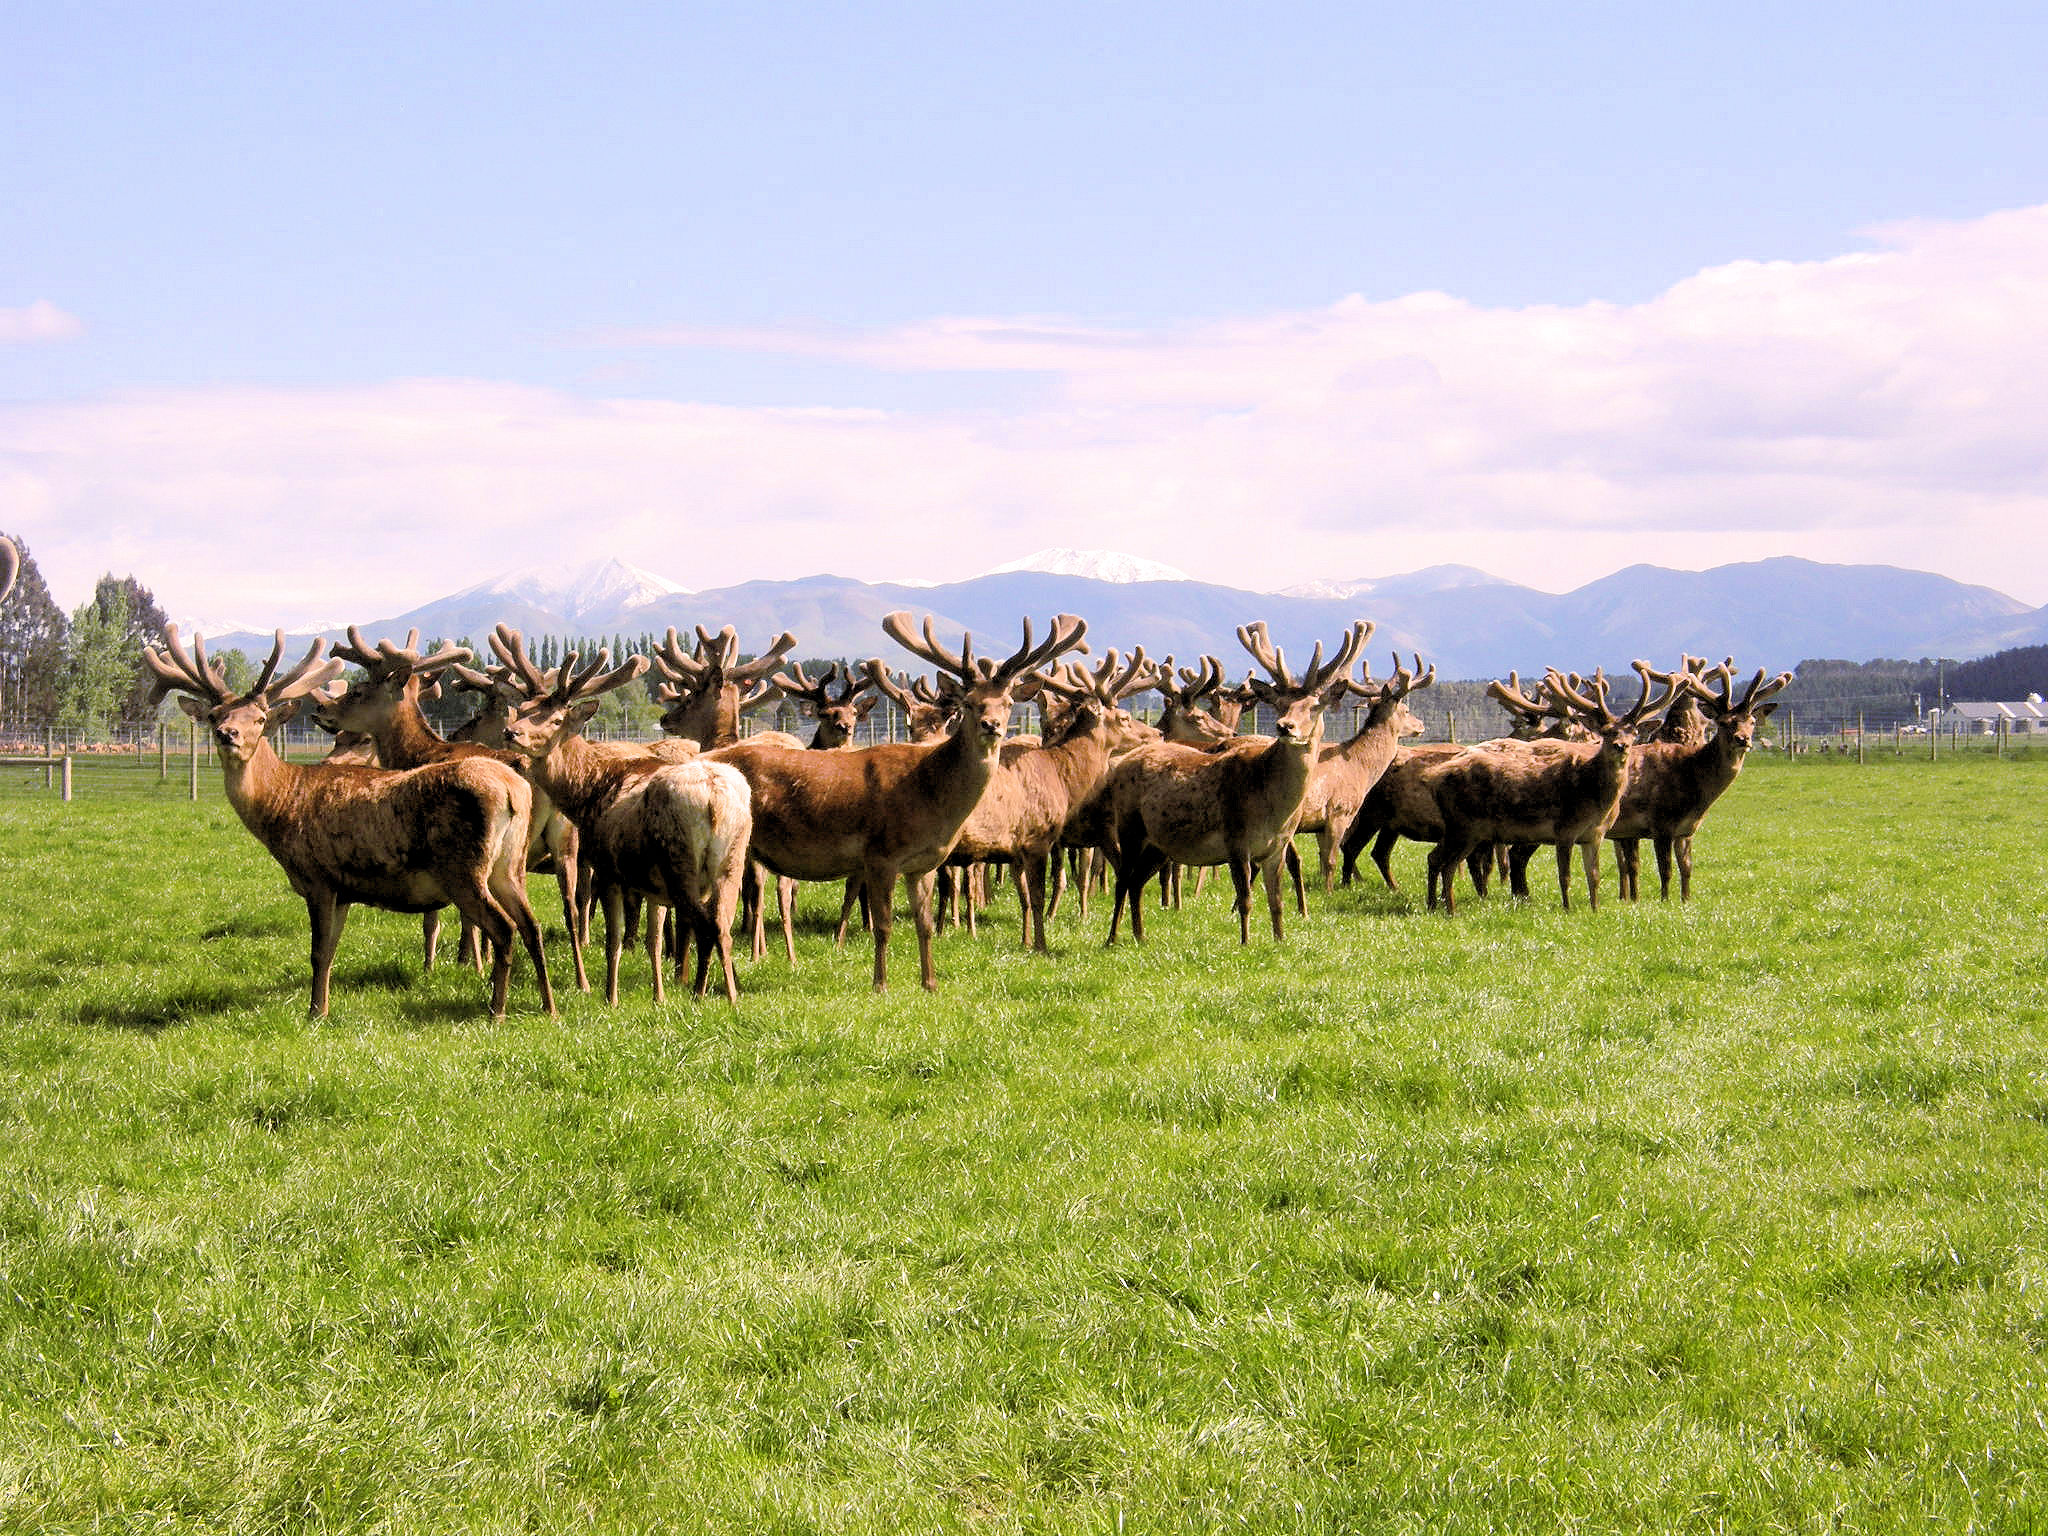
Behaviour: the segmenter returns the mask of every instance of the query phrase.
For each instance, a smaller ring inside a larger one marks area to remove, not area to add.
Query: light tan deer
[[[606,693],[638,678],[649,663],[639,655],[612,669],[605,651],[583,665],[572,655],[550,676],[530,663],[518,632],[500,624],[490,640],[501,665],[488,674],[470,674],[470,683],[494,687],[508,702],[507,734],[513,748],[529,760],[534,779],[577,825],[594,892],[605,909],[606,1001],[617,1004],[620,961],[625,940],[625,896],[631,891],[646,900],[645,931],[656,1003],[664,1002],[662,908],[672,906],[697,943],[696,996],[706,991],[711,955],[718,955],[728,1001],[738,1002],[731,950],[731,928],[751,827],[750,794],[741,774],[702,755],[680,763],[600,752],[578,734]]]
[[[1316,835],[1324,892],[1332,890],[1336,850],[1365,800],[1395,757],[1401,737],[1421,734],[1423,723],[1404,702],[1409,694],[1435,684],[1435,666],[1425,669],[1417,654],[1413,671],[1403,667],[1395,654],[1393,676],[1384,683],[1374,683],[1369,674],[1349,685],[1349,691],[1366,701],[1366,715],[1355,732],[1343,742],[1323,744],[1312,767],[1296,832]],[[1298,911],[1306,911],[1301,900],[1301,868],[1296,848],[1291,841],[1286,854],[1296,891]]]
[[[1323,712],[1347,688],[1344,679],[1363,642],[1365,626],[1354,624],[1327,665],[1319,641],[1307,671],[1297,681],[1260,623],[1238,628],[1238,639],[1273,680],[1251,680],[1251,693],[1275,712],[1274,738],[1250,737],[1207,751],[1167,742],[1142,746],[1117,762],[1104,787],[1112,826],[1117,880],[1109,942],[1115,943],[1122,909],[1130,903],[1133,937],[1142,941],[1142,887],[1163,863],[1229,866],[1235,887],[1241,942],[1248,942],[1253,871],[1264,873],[1274,938],[1282,938],[1280,875],[1285,848],[1298,818],[1313,755],[1320,741]]]
[[[432,729],[420,707],[425,690],[453,668],[472,659],[466,647],[445,646],[428,655],[419,650],[419,630],[411,630],[402,646],[385,639],[370,645],[357,626],[349,626],[347,643],[334,647],[334,656],[363,670],[363,675],[323,699],[314,715],[319,724],[336,735],[362,733],[374,740],[378,761],[387,768],[403,769],[479,755],[494,757],[525,773],[526,761],[507,747],[444,739]],[[535,792],[528,853],[528,871],[550,864],[556,877],[579,990],[589,990],[581,946],[582,931],[577,890],[576,828],[557,811],[543,790]],[[422,920],[425,966],[432,969],[438,937],[438,913],[427,913]],[[464,932],[466,954],[474,935]],[[480,948],[473,957],[482,964]]]
[[[1140,646],[1128,664],[1112,649],[1094,673],[1067,667],[1040,685],[1069,705],[1056,739],[1038,745],[1005,743],[987,789],[965,823],[951,855],[953,862],[1002,861],[1015,867],[1020,907],[1020,938],[1024,947],[1048,951],[1045,930],[1048,862],[1074,812],[1103,781],[1113,756],[1157,737],[1121,707],[1121,699],[1147,686],[1152,672]]]
[[[932,955],[931,873],[943,862],[988,784],[1011,710],[1011,691],[1023,674],[1080,644],[1087,626],[1073,615],[1059,615],[1045,641],[1034,645],[1028,620],[1022,647],[1000,664],[973,658],[970,636],[956,654],[938,643],[927,618],[921,641],[901,611],[886,616],[882,627],[899,644],[941,670],[944,690],[958,698],[956,729],[944,739],[922,744],[888,744],[823,753],[745,742],[711,754],[743,772],[753,790],[753,857],[776,874],[804,880],[861,879],[870,899],[875,942],[874,985],[885,988],[894,886],[900,875],[909,883],[924,987],[937,987]]]
[[[546,1012],[556,1011],[539,933],[523,884],[532,798],[527,780],[503,763],[477,757],[408,770],[284,762],[264,737],[270,715],[332,680],[344,663],[322,657],[325,641],[316,641],[298,665],[279,677],[284,638],[279,630],[268,660],[248,692],[233,694],[199,638],[188,655],[174,625],[166,627],[164,651],[145,649],[144,660],[157,677],[158,694],[178,693],[181,709],[210,729],[218,747],[228,798],[241,820],[279,863],[308,908],[312,937],[312,1014],[327,1014],[332,963],[349,907],[358,904],[415,913],[451,903],[495,945],[489,1010],[495,1019],[505,1014],[515,932],[529,951]]]

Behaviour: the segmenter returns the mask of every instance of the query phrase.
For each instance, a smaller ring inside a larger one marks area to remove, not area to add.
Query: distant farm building
[[[1951,703],[1938,713],[1941,729],[1952,729],[1960,733],[1989,735],[1997,733],[2002,721],[2007,734],[2048,733],[2048,705],[2040,694],[2030,694],[2026,700],[2014,702],[1965,702]]]

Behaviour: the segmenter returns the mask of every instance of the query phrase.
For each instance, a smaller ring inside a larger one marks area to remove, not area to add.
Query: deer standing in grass
[[[1000,664],[972,657],[971,635],[956,653],[939,644],[927,618],[922,639],[912,630],[907,612],[885,616],[882,627],[897,643],[939,669],[944,690],[957,701],[956,726],[948,737],[923,744],[886,744],[822,753],[745,741],[710,755],[741,770],[753,789],[753,857],[775,874],[805,880],[860,878],[870,900],[875,945],[874,986],[885,988],[894,887],[900,876],[908,883],[919,944],[922,984],[935,990],[937,977],[932,960],[932,872],[945,860],[988,784],[1010,716],[1013,688],[1026,673],[1082,643],[1086,625],[1073,615],[1058,616],[1047,639],[1034,645],[1027,619],[1023,646]]]
[[[1734,695],[1732,668],[1726,663],[1705,676],[1688,666],[1677,676],[1643,668],[1645,679],[1677,684],[1698,708],[1713,735],[1695,745],[1660,740],[1637,747],[1630,777],[1608,837],[1615,845],[1622,895],[1630,900],[1638,899],[1638,839],[1651,838],[1658,865],[1661,897],[1668,900],[1672,863],[1677,860],[1682,900],[1690,900],[1692,838],[1705,814],[1737,778],[1753,742],[1757,724],[1778,708],[1774,697],[1793,681],[1789,671],[1767,682],[1764,669],[1757,670],[1738,700]]]
[[[321,727],[337,735],[362,734],[374,740],[378,761],[387,768],[404,769],[473,756],[494,757],[523,772],[525,761],[507,748],[444,739],[432,729],[420,707],[424,691],[450,669],[472,658],[467,648],[446,646],[428,655],[418,651],[418,630],[410,631],[403,647],[385,639],[372,646],[357,627],[349,626],[347,642],[334,648],[336,658],[361,668],[364,675],[322,700],[314,715]],[[550,860],[558,883],[578,990],[589,990],[582,953],[575,826],[558,812],[543,790],[534,796],[528,855],[528,871]],[[438,912],[422,917],[425,967],[434,963],[438,934]],[[465,930],[465,953],[474,933]]]
[[[1349,691],[1366,701],[1366,714],[1355,733],[1341,743],[1325,743],[1319,750],[1311,771],[1296,832],[1312,832],[1317,839],[1324,892],[1332,890],[1337,848],[1368,795],[1393,761],[1402,737],[1421,734],[1422,722],[1404,702],[1409,694],[1435,684],[1434,665],[1425,670],[1418,654],[1413,671],[1403,667],[1395,654],[1393,677],[1376,685],[1368,672],[1362,680],[1350,682]],[[1286,854],[1300,912],[1305,912],[1299,854],[1291,841]]]
[[[1319,641],[1306,673],[1293,677],[1262,622],[1238,628],[1238,639],[1273,680],[1251,679],[1251,693],[1274,710],[1275,737],[1248,737],[1207,751],[1165,742],[1139,747],[1115,764],[1104,787],[1114,844],[1116,890],[1108,942],[1115,942],[1124,905],[1130,903],[1133,937],[1142,941],[1142,888],[1163,863],[1230,866],[1242,941],[1248,943],[1253,872],[1264,874],[1274,938],[1282,938],[1280,878],[1284,852],[1298,818],[1325,709],[1346,691],[1345,677],[1365,638],[1365,624],[1354,624],[1327,665]]]
[[[507,733],[513,749],[529,760],[534,779],[577,825],[593,891],[605,908],[606,1001],[616,1005],[628,892],[646,900],[645,931],[656,1003],[665,1001],[662,908],[672,907],[697,944],[696,997],[706,992],[711,956],[717,954],[728,1001],[738,998],[731,948],[731,926],[751,828],[750,793],[741,774],[701,756],[680,762],[603,752],[579,735],[605,694],[638,678],[649,663],[639,655],[612,669],[607,652],[580,666],[572,654],[550,675],[531,664],[518,632],[500,624],[490,641],[501,665],[488,674],[470,674],[471,685],[494,687],[508,703]]]
[[[1454,910],[1455,870],[1485,843],[1552,845],[1556,848],[1563,906],[1569,908],[1572,849],[1579,848],[1585,869],[1588,905],[1597,909],[1600,843],[1614,819],[1628,779],[1638,726],[1670,701],[1671,689],[1655,700],[1648,681],[1635,707],[1617,716],[1608,705],[1606,678],[1595,675],[1590,698],[1555,671],[1546,674],[1545,689],[1598,737],[1592,742],[1484,743],[1429,767],[1425,774],[1445,829],[1430,857],[1432,896],[1440,892],[1446,913]]]
[[[1148,685],[1151,670],[1140,647],[1127,664],[1112,649],[1095,673],[1070,668],[1044,680],[1040,686],[1068,706],[1055,734],[1039,744],[1005,743],[987,789],[963,827],[951,856],[955,862],[1000,860],[1014,865],[1020,906],[1020,938],[1024,947],[1048,952],[1045,930],[1048,863],[1074,811],[1102,782],[1113,756],[1156,737],[1120,707],[1122,698]]]
[[[264,731],[272,716],[333,679],[344,663],[321,657],[326,642],[317,640],[297,666],[278,676],[285,638],[279,630],[269,657],[249,690],[235,695],[199,638],[188,655],[171,624],[162,651],[146,648],[143,659],[156,676],[158,693],[178,693],[181,709],[210,730],[218,747],[228,798],[242,822],[275,858],[308,908],[311,931],[311,1013],[326,1016],[333,959],[350,906],[359,904],[412,913],[452,904],[495,946],[489,992],[492,1018],[505,1013],[515,933],[527,947],[546,1012],[556,1009],[538,928],[525,891],[525,864],[532,805],[532,789],[520,774],[501,762],[475,757],[408,770],[284,762],[269,745]]]

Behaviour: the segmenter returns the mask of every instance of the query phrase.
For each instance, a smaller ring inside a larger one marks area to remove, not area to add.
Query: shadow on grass
[[[202,942],[213,942],[227,938],[262,938],[287,936],[304,926],[303,917],[295,921],[291,915],[280,914],[269,916],[238,915],[220,923],[201,930],[199,937]]]
[[[187,986],[162,995],[114,1002],[89,1001],[80,1005],[76,1018],[83,1024],[153,1033],[199,1018],[255,1009],[298,989],[296,985],[234,987],[212,984]]]

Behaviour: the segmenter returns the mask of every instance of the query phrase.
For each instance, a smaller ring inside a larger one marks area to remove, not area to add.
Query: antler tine
[[[736,661],[739,643],[736,629],[730,624],[723,625],[715,636],[699,624],[695,626],[699,639],[697,659],[715,670],[724,670]]]
[[[769,648],[744,664],[736,664],[737,642],[736,635],[733,644],[734,660],[728,662],[726,671],[727,681],[745,686],[762,681],[781,666],[784,658],[798,643],[794,633],[783,631]]]
[[[881,695],[907,714],[910,710],[914,701],[908,691],[894,681],[879,658],[868,658],[863,665],[863,670],[869,682]]]
[[[1363,650],[1365,644],[1376,627],[1371,621],[1355,620],[1326,667],[1321,664],[1321,646],[1318,642],[1302,686],[1312,692],[1319,692],[1339,677],[1348,677],[1351,663]]]
[[[655,648],[652,659],[666,679],[693,689],[701,687],[710,672],[709,665],[684,650],[677,629],[670,625],[666,631],[664,638]]]
[[[284,633],[281,627],[274,632],[273,646],[260,672],[246,696],[257,697],[264,693],[276,671],[284,652]],[[203,637],[195,637],[197,653],[202,666],[206,662]]]
[[[578,667],[578,658],[574,652],[564,657],[558,676],[558,688],[567,700],[583,696],[591,679],[608,668],[610,661],[609,648],[601,648],[590,661]]]
[[[1150,687],[1157,673],[1141,644],[1134,647],[1130,658],[1121,671],[1115,673],[1105,695],[1105,702],[1113,705]],[[1116,653],[1114,648],[1107,653],[1107,660],[1114,660]]]
[[[454,665],[469,660],[473,653],[466,647],[446,643],[429,655],[415,659],[413,667],[414,673],[422,675],[439,673]]]
[[[1576,672],[1568,676],[1553,669],[1546,669],[1545,686],[1557,700],[1589,718],[1612,719],[1605,706],[1604,699],[1599,702],[1586,696],[1580,689],[1584,681]]]
[[[836,664],[829,664],[821,678],[813,680],[799,662],[791,665],[785,670],[777,672],[769,680],[773,686],[789,697],[808,701],[822,707],[828,704],[827,690],[836,670]]]
[[[315,637],[304,657],[284,675],[273,682],[267,681],[276,660],[251,691],[251,697],[260,696],[267,707],[273,708],[321,688],[341,674],[346,664],[338,658],[322,658],[327,644],[323,638]],[[276,633],[275,654],[281,654],[284,633],[280,630]]]
[[[549,692],[550,686],[546,678],[527,656],[521,632],[501,622],[494,627],[490,642],[493,650],[505,665],[510,673],[516,676],[530,696],[538,698]]]
[[[229,698],[224,677],[217,668],[204,667],[195,662],[182,643],[175,622],[165,626],[164,641],[169,660],[152,648],[144,648],[144,659],[159,679],[152,694],[158,699],[172,691],[192,693],[218,704]],[[203,659],[203,639],[200,652]]]
[[[1070,650],[1085,649],[1086,621],[1075,615],[1062,613],[1055,616],[1045,639],[1036,646],[1032,645],[1032,630],[1030,618],[1025,616],[1023,643],[1017,652],[984,675],[996,679],[1012,679]]]
[[[1632,709],[1621,717],[1622,723],[1633,726],[1668,707],[1683,686],[1676,677],[1659,684],[1663,690],[1662,695],[1653,701],[1651,696],[1653,687],[1652,680],[1647,676],[1643,676],[1643,694]]]
[[[906,610],[896,610],[884,616],[881,623],[885,633],[899,645],[921,659],[968,682],[974,681],[963,657],[947,651],[936,639],[933,619],[928,615],[924,622],[922,640],[911,628],[911,614]]]
[[[1236,635],[1240,643],[1254,659],[1270,673],[1278,685],[1290,689],[1293,685],[1286,671],[1283,654],[1272,645],[1265,621],[1260,620],[1236,627]]]
[[[934,685],[931,679],[921,675],[913,680],[911,687],[911,694],[919,703],[942,706],[948,704],[948,700]]]
[[[359,626],[351,624],[347,628],[347,644],[336,644],[332,654],[348,663],[368,668],[376,668],[379,658],[378,649],[364,638]]]

